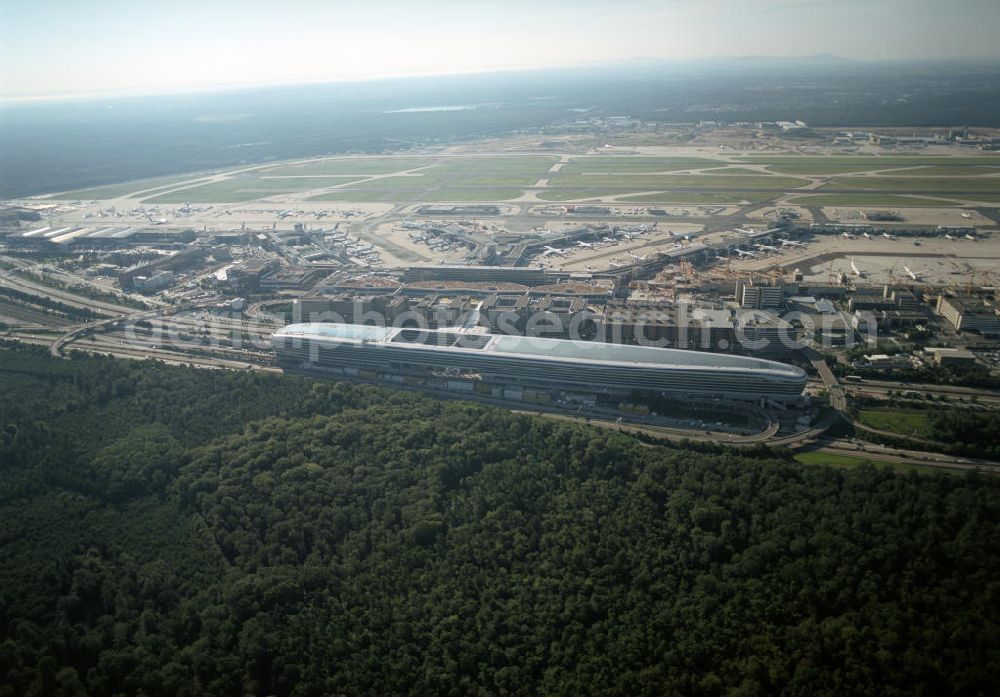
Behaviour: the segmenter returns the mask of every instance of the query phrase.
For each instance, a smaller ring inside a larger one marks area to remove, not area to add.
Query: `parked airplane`
[[[738,255],[748,257],[755,257],[756,255],[754,252],[746,251],[737,248],[734,250]]]
[[[945,239],[951,240],[955,240],[956,238],[952,235],[949,233],[947,233],[944,235]]]
[[[756,246],[759,250],[763,250],[771,252],[775,252],[779,251],[779,248],[774,246],[760,244]]]
[[[549,246],[545,246],[544,249],[545,250],[542,254],[543,257],[550,255],[564,256],[567,253],[563,250]]]
[[[883,232],[881,236],[887,239],[892,240],[896,239],[897,238],[893,235],[892,235],[887,232]]]
[[[971,234],[966,234],[964,238],[973,241],[977,241],[977,238]]]
[[[841,237],[848,239],[854,239],[853,235],[852,235],[848,232],[843,232],[842,234],[841,232]]]
[[[790,247],[802,247],[806,246],[805,244],[800,242],[788,240],[781,240],[781,246]]]
[[[863,237],[867,239],[872,239],[871,235],[867,232],[863,232]]]
[[[577,241],[577,245],[590,249],[594,249],[594,245],[591,243],[581,241]]]
[[[854,260],[852,258],[850,262],[852,273],[860,278],[864,278],[864,274],[857,266]]]
[[[767,230],[762,232],[751,229],[745,229],[737,226],[736,231],[737,232],[748,235],[755,234],[763,234],[763,235],[775,233],[781,231],[781,228],[775,228]]]
[[[918,282],[920,279],[917,273],[911,270],[908,266],[904,265],[904,271],[913,281]]]

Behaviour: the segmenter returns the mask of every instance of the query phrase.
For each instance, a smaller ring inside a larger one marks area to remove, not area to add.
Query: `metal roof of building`
[[[348,324],[306,323],[286,326],[274,334],[274,338],[321,338],[358,343],[363,342],[432,347],[436,350],[499,354],[544,360],[641,366],[660,368],[696,368],[713,370],[762,372],[783,378],[800,379],[806,375],[801,368],[779,362],[735,355],[648,346],[614,344],[592,341],[501,335],[485,335],[489,340],[465,343],[458,338],[469,332],[460,328],[434,329],[409,329]]]

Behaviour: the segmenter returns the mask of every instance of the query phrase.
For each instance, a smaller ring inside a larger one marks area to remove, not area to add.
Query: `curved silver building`
[[[485,393],[519,399],[518,390],[529,393],[558,391],[624,397],[638,391],[711,399],[794,401],[801,396],[807,377],[801,368],[769,360],[705,352],[571,340],[474,333],[459,328],[433,330],[341,324],[310,323],[289,325],[272,334],[271,341],[280,364],[285,369]]]

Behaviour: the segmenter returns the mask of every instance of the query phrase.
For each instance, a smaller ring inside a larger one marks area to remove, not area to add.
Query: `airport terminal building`
[[[801,368],[769,360],[695,351],[572,340],[489,334],[457,328],[431,330],[344,324],[311,323],[288,325],[272,335],[271,342],[280,365],[287,370],[475,393],[504,399],[541,402],[567,395],[587,395],[599,398],[627,398],[635,392],[672,395],[681,398],[790,403],[801,398],[807,376]]]

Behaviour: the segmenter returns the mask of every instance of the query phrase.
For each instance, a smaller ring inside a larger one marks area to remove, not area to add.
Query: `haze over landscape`
[[[262,2],[0,0],[0,697],[435,695],[991,696],[1000,682],[1000,4],[984,0],[739,0]]]
[[[0,97],[5,99],[95,93],[150,93],[235,85],[291,83],[561,66],[639,59],[682,61],[719,56],[765,56],[796,57],[829,54],[853,59],[881,61],[996,58],[995,28],[1000,20],[1000,8],[989,0],[962,0],[946,3],[924,0],[847,0],[838,4],[813,0],[722,0],[717,2],[626,0],[611,7],[597,0],[537,2],[525,0],[330,2],[295,0],[282,3],[228,0],[207,3],[184,0],[172,2],[81,2],[4,0],[0,5]]]

